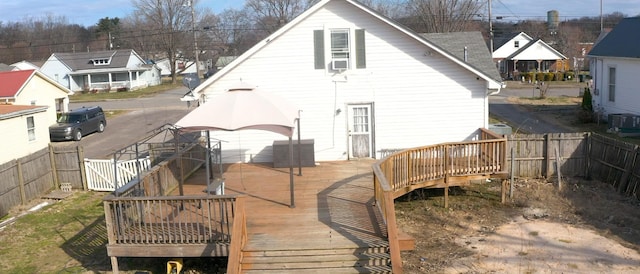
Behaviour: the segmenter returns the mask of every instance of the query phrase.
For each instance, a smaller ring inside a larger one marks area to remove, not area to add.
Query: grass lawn
[[[0,229],[0,265],[1,273],[103,273],[111,273],[111,263],[106,251],[107,237],[102,199],[107,193],[95,192],[75,192],[72,196],[66,199],[47,206],[40,210],[25,215],[19,218],[12,224]],[[166,273],[166,263],[171,258],[119,258],[120,273],[142,274],[147,273]],[[226,258],[184,258],[184,268],[194,274],[201,273],[224,273],[226,269]],[[19,210],[15,209],[10,215],[16,216]],[[43,201],[34,201],[33,205]],[[27,209],[26,205],[23,210]]]
[[[83,93],[77,92],[76,94],[69,96],[70,102],[83,102],[100,101],[114,99],[127,99],[144,97],[151,96],[159,92],[161,92],[178,87],[182,87],[182,80],[179,78],[176,84],[171,84],[170,82],[164,81],[162,85],[147,87],[147,88],[130,91],[118,92],[109,92],[87,93]]]

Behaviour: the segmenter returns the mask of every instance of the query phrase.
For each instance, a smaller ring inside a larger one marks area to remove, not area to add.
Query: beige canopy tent
[[[257,89],[256,87],[245,83],[240,83],[233,86],[223,93],[212,98],[180,119],[175,125],[183,131],[206,131],[208,151],[209,154],[209,131],[221,130],[226,131],[234,131],[248,129],[255,129],[269,131],[287,136],[289,140],[289,153],[291,208],[295,207],[294,196],[293,169],[293,145],[292,138],[297,122],[298,128],[298,145],[300,145],[300,124],[299,109],[275,94]],[[299,174],[301,175],[300,155],[298,155]],[[209,173],[209,155],[207,156],[207,173]],[[207,174],[207,187],[210,183],[209,174]]]

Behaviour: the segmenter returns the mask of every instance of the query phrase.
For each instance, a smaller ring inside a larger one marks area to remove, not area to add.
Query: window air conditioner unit
[[[333,71],[334,70],[344,70],[348,69],[349,64],[349,60],[345,58],[335,58],[337,59],[332,59],[332,63],[331,61]]]

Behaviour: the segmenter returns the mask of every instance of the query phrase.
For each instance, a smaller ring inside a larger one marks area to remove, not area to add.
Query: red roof
[[[31,76],[34,72],[34,70],[22,70],[20,71],[14,71],[0,72],[0,98],[5,97],[14,97],[18,93],[25,83]]]

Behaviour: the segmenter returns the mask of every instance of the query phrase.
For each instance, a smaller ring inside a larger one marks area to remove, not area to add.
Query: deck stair
[[[254,250],[248,249],[243,251],[242,268],[242,273],[336,273],[340,274],[345,273],[391,273],[390,260],[388,252],[388,243],[381,243],[373,245],[348,246],[336,247],[329,249],[300,249],[278,250]]]

